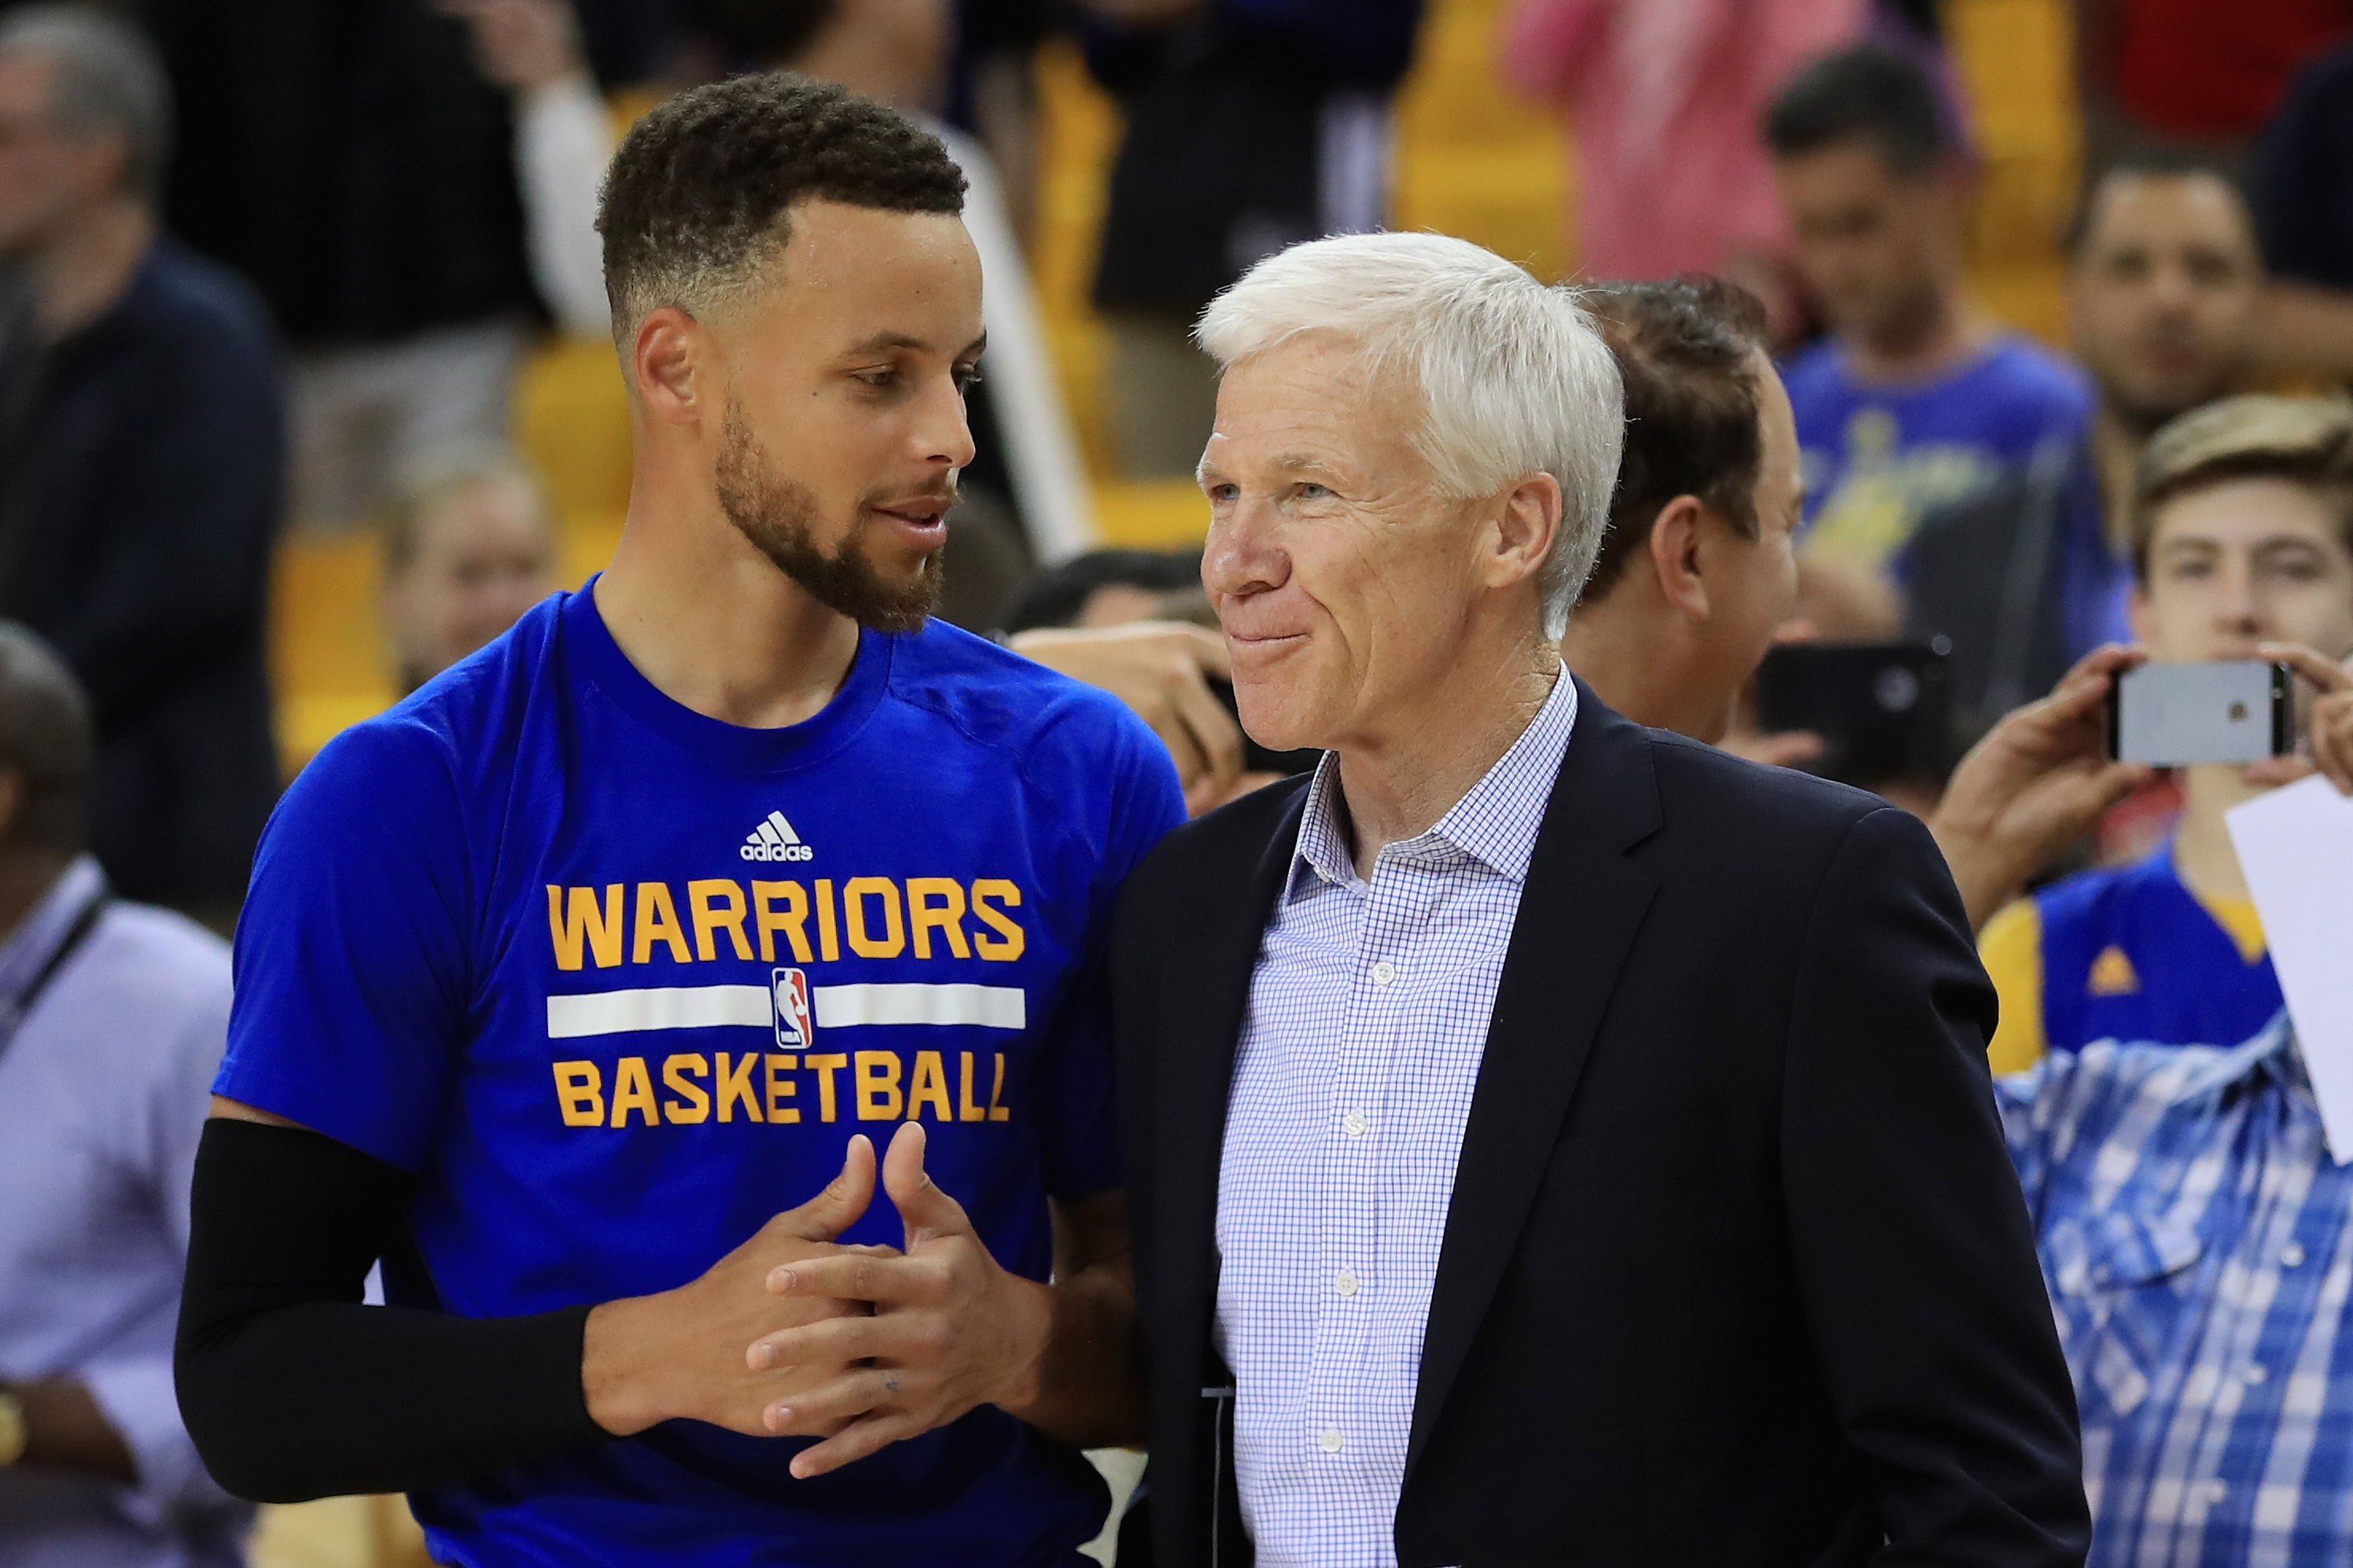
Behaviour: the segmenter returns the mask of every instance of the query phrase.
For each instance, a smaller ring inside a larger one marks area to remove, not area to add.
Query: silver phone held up
[[[2213,763],[2246,763],[2291,752],[2295,741],[2290,670],[2283,665],[2249,660],[2210,663],[2143,665],[2120,674],[2112,687],[2107,712],[2108,753],[2116,760],[2165,767]]]

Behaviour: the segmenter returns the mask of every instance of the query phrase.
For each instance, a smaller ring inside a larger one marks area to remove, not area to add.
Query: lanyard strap
[[[103,881],[85,900],[58,944],[14,1000],[5,1035],[0,1035],[0,1055],[4,1055],[26,1022],[29,1020],[50,983],[91,935],[112,900]]]

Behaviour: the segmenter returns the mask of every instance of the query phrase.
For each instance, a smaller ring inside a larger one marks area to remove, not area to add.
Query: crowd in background
[[[382,542],[381,598],[340,612],[384,619],[402,692],[425,685],[565,583],[545,484],[509,438],[515,374],[538,339],[607,334],[596,188],[628,109],[728,73],[783,68],[841,81],[925,119],[973,184],[965,217],[985,260],[989,347],[948,558],[945,617],[1119,691],[1170,742],[1197,810],[1314,761],[1250,748],[1218,698],[1219,649],[1195,552],[1096,549],[1087,474],[1024,262],[1039,190],[1032,60],[1049,35],[1072,39],[1125,117],[1109,176],[1092,299],[1109,331],[1112,457],[1124,478],[1190,475],[1215,416],[1216,370],[1188,334],[1214,294],[1282,246],[1388,222],[1393,105],[1426,17],[1417,0],[123,0],[0,8],[0,615],[26,627],[0,641],[0,919],[21,923],[69,864],[84,898],[166,905],[226,936],[281,776],[268,649],[272,556],[289,536],[372,529]],[[2078,0],[2084,169],[2067,235],[2065,351],[1992,320],[1961,280],[1978,149],[1934,0],[1519,0],[1494,41],[1501,76],[1560,114],[1580,165],[1571,223],[1579,281],[1715,275],[1746,290],[1725,363],[1767,352],[1785,387],[1796,474],[1778,522],[1757,487],[1718,506],[1751,540],[1778,528],[1797,575],[1797,618],[1746,629],[1743,644],[1901,644],[1937,649],[1947,711],[1930,747],[1897,769],[1847,768],[1850,780],[1933,816],[1952,767],[2010,716],[2137,641],[2160,660],[2353,655],[2353,416],[2328,395],[2353,377],[2353,4],[2334,0]],[[2277,1054],[2278,987],[2221,816],[2295,769],[2147,773],[2006,908],[1971,907],[2004,1007],[1996,1068],[2021,1070],[2108,1037]],[[237,1511],[206,1481],[170,1417],[168,1301],[111,1315],[102,1356],[81,1331],[36,1330],[27,1283],[46,1232],[0,1220],[0,1379],[29,1384],[78,1366],[88,1444],[51,1461],[137,1492],[108,1528],[182,1540],[176,1562],[232,1562]],[[35,1172],[0,1142],[0,1175],[121,1248],[171,1251],[227,991],[226,954],[193,927],[153,923],[114,962],[185,980],[149,1016],[179,1054],[109,1071],[103,1115],[136,1125],[88,1177],[121,1188],[105,1216],[64,1199],[67,1153]],[[1752,701],[1723,715],[1642,711],[1644,650],[1604,694],[1636,716],[1773,763],[1829,766],[1821,736],[1767,732]],[[1570,666],[1596,682],[1626,639],[1604,601],[1641,546],[1622,521],[1569,636]],[[1633,297],[1600,289],[1588,302],[1623,358],[1646,353]],[[2056,1112],[2050,1074],[2008,1103],[2030,1143]],[[16,973],[0,945],[12,1034],[45,977]],[[42,1523],[0,1516],[0,1562]],[[104,1288],[94,1242],[72,1264]]]

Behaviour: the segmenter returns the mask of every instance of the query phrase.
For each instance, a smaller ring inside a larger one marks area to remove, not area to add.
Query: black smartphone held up
[[[1272,773],[1291,776],[1313,771],[1324,754],[1320,749],[1308,748],[1287,752],[1275,752],[1262,746],[1250,737],[1245,730],[1243,736],[1243,771],[1252,773]],[[1209,677],[1208,683],[1213,694],[1239,725],[1238,703],[1230,680]]]
[[[2107,751],[2112,759],[2164,767],[2214,763],[2245,763],[2289,752],[2295,744],[2291,671],[2284,665],[2247,660],[2207,663],[2143,665],[2122,673],[2112,684],[2107,710]]]
[[[1799,644],[1774,648],[1764,660],[1757,673],[1757,723],[1766,733],[1806,730],[1822,737],[1824,752],[1807,766],[1809,772],[1865,787],[1902,780],[1936,780],[1945,770],[1948,747],[1948,644],[1939,637],[1929,643]]]

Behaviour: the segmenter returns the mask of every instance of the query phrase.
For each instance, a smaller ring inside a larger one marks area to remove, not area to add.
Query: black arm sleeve
[[[609,1440],[587,1414],[580,1375],[586,1306],[521,1318],[470,1319],[415,1309],[361,1305],[365,1278],[376,1260],[407,1247],[402,1212],[414,1179],[395,1167],[311,1131],[216,1118],[203,1131],[193,1184],[191,1246],[175,1353],[176,1387],[186,1426],[212,1476],[229,1492],[257,1501],[289,1502],[332,1495],[404,1491],[458,1482],[548,1454]]]

